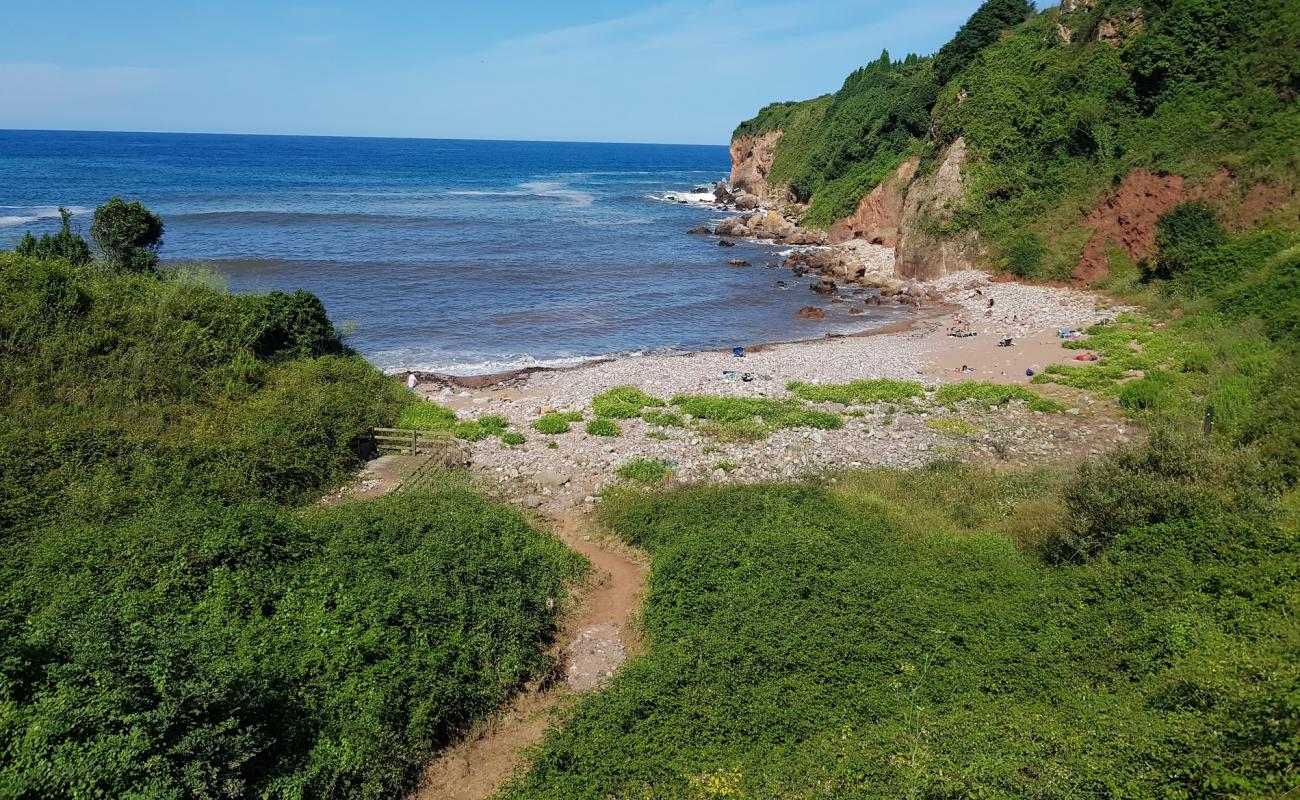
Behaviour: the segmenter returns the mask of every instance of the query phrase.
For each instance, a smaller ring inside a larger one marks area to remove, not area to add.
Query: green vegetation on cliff
[[[0,795],[7,797],[388,797],[408,790],[428,756],[544,667],[540,646],[551,635],[564,582],[579,573],[581,560],[513,512],[457,488],[330,508],[306,507],[358,468],[357,438],[371,425],[391,424],[411,396],[343,346],[317,297],[308,293],[237,296],[218,290],[203,274],[154,271],[147,218],[130,209],[102,234],[124,241],[115,261],[89,262],[59,235],[33,245],[52,261],[0,253],[0,649]]]
[[[1260,179],[1294,187],[1300,172],[1294,146],[1300,137],[1300,11],[1288,0],[1177,0],[1140,4],[1127,0],[1080,3],[1069,13],[1052,8],[1034,15],[1018,1],[989,0],[933,59],[880,60],[856,72],[833,97],[769,107],[737,129],[737,136],[782,129],[769,181],[788,186],[801,201],[812,201],[804,221],[823,227],[851,212],[857,201],[909,154],[921,154],[924,172],[949,143],[963,137],[968,153],[966,194],[946,232],[975,229],[989,246],[994,262],[1025,276],[1064,278],[1077,263],[1085,238],[1082,214],[1121,178],[1137,167],[1203,182],[1221,167],[1230,171],[1244,188]]]

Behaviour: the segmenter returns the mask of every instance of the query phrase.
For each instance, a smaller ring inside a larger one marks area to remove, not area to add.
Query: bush
[[[157,252],[162,247],[163,224],[160,218],[136,201],[128,203],[118,197],[114,197],[96,209],[91,229],[91,233],[105,260],[113,267],[127,272],[146,272],[155,269],[158,259]]]
[[[1198,261],[1205,251],[1218,247],[1226,240],[1226,233],[1213,206],[1202,200],[1183,202],[1158,218],[1156,230],[1156,242],[1157,253],[1153,267],[1147,273],[1148,278],[1169,279],[1182,272],[1190,265]]]
[[[683,412],[696,418],[718,423],[712,430],[724,430],[729,427],[737,431],[761,432],[763,438],[769,430],[806,427],[824,429],[837,429],[843,426],[842,417],[833,413],[808,409],[798,401],[755,398],[742,398],[696,395],[682,395],[673,398],[672,403],[680,407]]]
[[[500,439],[502,443],[508,446],[516,446],[524,444],[526,440],[524,434],[514,431],[502,433]]]
[[[455,426],[457,419],[454,411],[431,401],[417,400],[404,407],[395,427],[431,431],[449,431]]]
[[[621,429],[618,424],[609,419],[601,418],[597,418],[587,422],[585,429],[588,434],[596,436],[609,437],[617,436],[621,434]]]
[[[1244,459],[1231,457],[1201,438],[1158,430],[1148,444],[1122,448],[1099,460],[1085,464],[1063,493],[1071,522],[1061,541],[1060,553],[1070,558],[1090,557],[1102,551],[1124,530],[1182,519],[1220,515],[1237,507],[1244,512],[1259,503],[1251,498],[1262,479],[1257,466]]]
[[[25,540],[3,562],[5,606],[32,624],[0,628],[6,653],[23,655],[0,666],[6,685],[23,689],[8,695],[0,735],[8,744],[0,778],[15,793],[28,796],[329,796],[380,797],[411,789],[430,752],[502,702],[515,687],[544,669],[542,647],[552,635],[564,583],[579,574],[582,560],[553,538],[531,529],[519,514],[460,491],[434,495],[410,494],[299,514],[259,505],[227,507],[179,503],[115,525],[62,525]]]
[[[82,237],[72,233],[70,226],[71,212],[60,206],[61,226],[59,232],[52,236],[46,233],[38,240],[28,231],[14,250],[18,255],[37,260],[54,260],[63,261],[73,265],[82,265],[91,261],[92,256],[88,245]]]
[[[639,416],[645,407],[660,407],[665,405],[663,401],[648,395],[637,387],[631,386],[618,386],[596,395],[592,401],[593,411],[597,417],[628,419]]]

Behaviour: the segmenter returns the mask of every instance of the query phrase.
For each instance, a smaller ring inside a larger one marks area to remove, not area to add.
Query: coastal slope
[[[1204,199],[1234,232],[1265,224],[1300,225],[1295,142],[1300,132],[1300,10],[1285,0],[1184,0],[1138,3],[1131,0],[1070,0],[1037,13],[1024,0],[988,0],[936,55],[893,60],[888,53],[847,77],[840,90],[808,101],[773,103],[737,127],[732,140],[732,185],[804,228],[826,231],[830,244],[857,239],[897,248],[895,277],[926,280],[969,268],[997,268],[1025,277],[1093,283],[1139,264],[1155,252],[1156,218],[1182,202]]]

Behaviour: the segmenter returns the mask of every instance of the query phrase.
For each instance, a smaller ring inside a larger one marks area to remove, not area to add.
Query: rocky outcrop
[[[744,192],[754,196],[765,206],[774,206],[786,201],[786,193],[783,187],[771,187],[766,180],[775,157],[776,146],[783,134],[779,129],[756,137],[742,137],[732,141],[730,150],[732,167],[730,184],[733,192]]]
[[[966,160],[966,146],[963,138],[958,138],[944,150],[940,164],[933,172],[913,181],[907,191],[900,219],[895,269],[895,276],[907,279],[932,280],[954,272],[973,269],[980,249],[978,237],[974,231],[951,234],[940,233],[939,229],[952,220],[955,211],[964,201],[966,182],[963,170]]]
[[[1099,21],[1095,34],[1098,41],[1114,45],[1120,45],[1124,40],[1141,32],[1145,26],[1145,21],[1140,8],[1134,8],[1115,17],[1107,17]]]
[[[1108,247],[1116,247],[1136,262],[1154,256],[1156,225],[1159,217],[1184,201],[1204,200],[1217,206],[1229,227],[1239,231],[1255,227],[1269,214],[1292,206],[1295,199],[1290,188],[1278,184],[1256,183],[1243,192],[1239,183],[1229,171],[1221,169],[1206,182],[1189,186],[1184,176],[1155,174],[1143,169],[1136,169],[1129,173],[1114,191],[1103,197],[1085,219],[1085,225],[1093,230],[1071,275],[1078,282],[1091,283],[1105,276],[1109,270]]]
[[[834,244],[856,239],[861,239],[873,244],[896,248],[903,214],[906,193],[919,165],[919,159],[915,157],[908,159],[891,175],[883,180],[861,199],[851,215],[834,223],[829,231],[829,241]]]

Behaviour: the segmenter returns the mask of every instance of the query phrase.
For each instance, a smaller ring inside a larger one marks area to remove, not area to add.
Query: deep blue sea
[[[854,317],[807,290],[807,281],[764,265],[780,259],[778,247],[749,241],[721,249],[713,237],[687,236],[688,229],[726,216],[708,205],[673,203],[663,195],[715,182],[730,170],[727,147],[711,146],[124,133],[0,131],[0,248],[9,248],[24,233],[57,230],[57,205],[74,209],[73,226],[88,236],[91,210],[114,194],[142,201],[165,220],[164,262],[205,262],[222,275],[231,292],[307,289],[320,296],[352,346],[381,368],[484,372],[520,365],[561,363],[601,354],[728,347],[862,329],[895,320],[896,310],[868,308],[869,315]],[[809,304],[827,307],[826,321],[796,320],[794,311]],[[750,260],[750,269],[727,266],[731,258]]]

